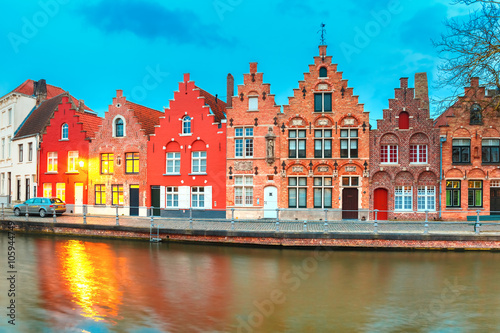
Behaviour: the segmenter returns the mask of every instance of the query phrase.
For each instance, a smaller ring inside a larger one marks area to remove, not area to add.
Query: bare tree
[[[463,87],[468,86],[472,77],[479,77],[483,87],[491,91],[500,92],[500,0],[455,0],[454,4],[474,5],[480,8],[471,11],[468,20],[452,19],[445,23],[447,30],[438,41],[434,41],[434,45],[438,48],[442,62],[439,66],[439,74],[437,84],[439,88],[445,87],[454,89],[452,96],[437,102],[437,112],[440,113],[456,100]],[[490,105],[482,106],[495,112],[500,111],[500,98],[490,98]]]

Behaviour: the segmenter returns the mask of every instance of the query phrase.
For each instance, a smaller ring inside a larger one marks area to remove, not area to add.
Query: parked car
[[[56,215],[60,215],[66,212],[66,204],[58,198],[53,198],[35,197],[28,200],[21,204],[18,204],[13,207],[14,215],[18,216],[26,214],[26,207],[28,207],[28,214],[39,214],[42,218],[49,214],[49,215],[53,214],[55,208]]]

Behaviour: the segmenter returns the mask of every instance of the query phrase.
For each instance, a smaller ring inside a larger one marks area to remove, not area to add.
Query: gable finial
[[[318,33],[321,32],[321,35],[320,40],[321,44],[319,45],[327,45],[325,44],[326,34],[326,28],[325,30],[326,24],[322,23],[320,24],[321,28],[318,32]]]

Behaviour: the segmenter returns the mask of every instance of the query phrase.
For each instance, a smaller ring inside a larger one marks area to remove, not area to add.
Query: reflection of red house
[[[189,74],[184,74],[184,82],[179,84],[179,91],[174,93],[174,97],[156,129],[148,144],[148,184],[150,188],[150,196],[148,200],[148,206],[158,207],[165,209],[162,214],[170,216],[183,213],[180,209],[194,208],[194,215],[200,210],[204,211],[203,216],[216,215],[225,216],[225,178],[226,134],[225,103],[203,90],[195,86],[194,81],[190,81]],[[160,214],[157,209],[155,213]]]
[[[22,136],[24,132],[41,132],[41,138],[39,147],[38,196],[51,197],[57,197],[71,205],[76,205],[76,210],[81,212],[83,204],[87,204],[86,188],[87,184],[87,169],[88,147],[90,139],[101,122],[101,118],[87,109],[82,103],[77,107],[67,92],[44,102],[29,116],[17,134]],[[70,206],[68,210],[74,210]],[[83,164],[79,165],[81,160]]]

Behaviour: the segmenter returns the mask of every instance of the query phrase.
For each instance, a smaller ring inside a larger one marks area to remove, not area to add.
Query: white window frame
[[[205,188],[203,187],[192,187],[191,190],[191,206],[192,208],[201,209],[205,208]]]
[[[179,175],[180,173],[180,152],[167,152],[166,155],[166,174],[172,174]],[[169,171],[169,169],[170,168],[173,170]]]
[[[333,202],[333,176],[325,176],[323,177],[313,177],[313,204],[314,208],[332,208]],[[321,205],[318,206],[316,203],[316,195],[319,191],[320,195]],[[326,196],[324,195],[329,191],[330,193],[330,199],[329,204],[325,205],[326,199],[325,201]]]
[[[288,203],[287,201],[288,208],[307,208],[307,194],[308,190],[307,181],[307,177],[299,176],[296,176],[292,177],[288,177],[287,181],[288,197],[287,196]],[[291,207],[290,202],[290,196],[291,190],[295,190],[296,200],[296,205]],[[305,205],[301,205],[300,202],[300,193],[305,190],[306,195],[305,196],[306,200]]]
[[[413,207],[413,195],[412,186],[395,186],[394,192],[395,196],[394,201],[394,210],[397,211],[412,211]],[[401,206],[399,209],[398,206],[398,197],[401,201]],[[407,200],[409,197],[409,206]]]
[[[119,118],[120,119],[123,121],[123,136],[119,136],[119,139],[121,137],[126,137],[126,121],[124,117],[120,115],[118,115],[114,117],[112,123],[112,131],[113,137],[117,137],[116,134],[116,122]]]
[[[235,198],[234,202],[236,206],[253,206],[253,176],[245,175],[243,176],[235,176],[234,185],[234,190]]]
[[[417,189],[417,210],[420,211],[436,211],[436,190],[435,186],[418,186]]]
[[[43,183],[43,197],[47,198],[51,198],[52,196],[52,183]]]
[[[333,144],[332,133],[333,133],[332,129],[314,129],[314,157],[323,159],[326,158],[332,158],[333,154]],[[326,146],[327,142],[331,148],[327,149],[326,150]],[[317,156],[317,152],[321,152],[321,156]],[[329,151],[329,156],[326,156],[326,151]],[[319,150],[317,147],[319,143]]]
[[[192,117],[185,115],[182,119],[182,126],[181,131],[182,135],[191,135],[192,133]]]
[[[11,139],[10,135],[7,139],[8,151],[8,156],[7,156],[10,160],[11,156]]]
[[[194,174],[206,174],[207,158],[207,152],[205,151],[193,151],[192,154],[192,165],[191,172]]]
[[[165,187],[165,192],[166,208],[178,208],[179,206],[179,188],[176,186],[167,186],[169,187]]]
[[[249,96],[248,99],[248,111],[258,111],[258,96]]]
[[[397,145],[387,145],[383,144],[385,145],[381,145],[381,150],[380,163],[383,164],[397,164],[399,160],[399,150]],[[384,150],[384,146],[387,151],[387,162],[383,162],[382,159],[382,152]],[[395,150],[394,149],[395,146],[396,156],[396,161],[391,161],[391,150]]]
[[[340,158],[344,158],[348,159],[355,158],[359,158],[359,130],[356,128],[351,128],[347,129],[343,128],[345,129],[340,129]],[[342,156],[342,146],[343,142],[347,142],[347,156]],[[351,150],[355,150],[354,149],[356,150],[356,156],[351,156],[352,154]],[[355,142],[356,144],[356,148],[352,148],[352,144]],[[341,135],[347,131],[347,136],[343,136]],[[354,133],[354,131],[356,132],[356,136],[352,136],[351,133]]]
[[[410,164],[427,164],[428,162],[428,156],[429,152],[428,145],[411,144],[410,147]],[[416,151],[416,158],[417,162],[411,162],[411,153],[412,147],[415,147]],[[418,161],[422,158],[421,157],[420,147],[425,147],[425,161],[421,162],[422,161]]]
[[[34,143],[30,142],[28,144],[28,160],[30,163],[33,159],[33,144]]]
[[[235,158],[252,158],[254,155],[254,127],[239,127],[235,129]],[[241,150],[241,152],[238,151]]]
[[[65,202],[65,183],[56,183],[56,197]]]
[[[57,173],[58,171],[58,152],[48,152],[47,155],[47,172],[52,173]]]
[[[24,144],[19,144],[18,147],[18,162],[23,162],[24,160]]]
[[[61,127],[61,140],[69,140],[69,127],[67,123],[64,123]]]
[[[78,151],[69,151],[68,154],[68,159],[67,172],[69,172],[73,173],[78,172],[77,168],[79,153]]]

